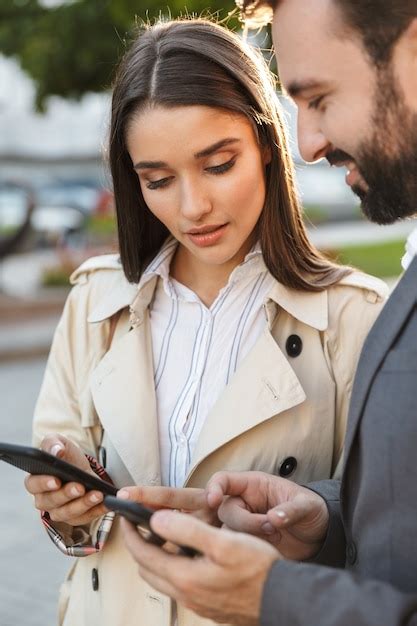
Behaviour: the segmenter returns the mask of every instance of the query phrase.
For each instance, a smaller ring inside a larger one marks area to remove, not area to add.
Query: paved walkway
[[[0,501],[0,626],[57,626],[56,611],[58,589],[70,564],[70,559],[61,554],[52,544],[42,527],[38,516],[23,486],[24,473],[2,462],[0,466],[1,496]],[[31,423],[34,405],[39,389],[45,365],[45,359],[22,362],[0,364],[0,391],[1,403],[0,440],[25,444],[30,444]]]
[[[29,358],[44,356],[49,350],[52,340],[53,334],[60,316],[56,314],[13,323],[9,322],[0,326],[0,363],[18,359]]]

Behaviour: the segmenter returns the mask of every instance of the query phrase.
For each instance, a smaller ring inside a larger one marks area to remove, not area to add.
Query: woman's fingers
[[[61,488],[61,481],[54,477],[47,475],[27,475],[24,480],[24,484],[26,489],[31,495],[35,495],[46,492],[55,491]]]
[[[71,501],[61,506],[48,511],[52,521],[61,522],[65,522],[72,525],[78,525],[86,523],[104,514],[107,511],[102,503],[103,499],[103,494],[93,490],[84,496]]]
[[[35,495],[35,506],[40,510],[50,511],[63,506],[72,501],[84,496],[85,492],[85,488],[81,485],[77,483],[67,483],[60,489],[53,491],[39,493]]]
[[[65,447],[68,440],[62,436],[57,433],[53,433],[44,437],[40,445],[40,449],[59,458],[63,457],[65,453]]]
[[[42,450],[56,457],[72,464],[89,473],[94,473],[91,469],[90,465],[82,450],[73,442],[58,433],[54,433],[46,436],[42,441],[40,446]]]

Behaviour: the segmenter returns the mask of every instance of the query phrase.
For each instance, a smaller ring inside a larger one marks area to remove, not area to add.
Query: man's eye
[[[147,188],[152,190],[162,188],[167,186],[172,178],[173,177],[167,177],[154,181],[149,181],[145,184]]]
[[[233,157],[233,158],[226,162],[217,166],[214,166],[206,168],[206,172],[207,171],[214,174],[220,174],[224,173],[229,170],[234,166],[237,157]]]
[[[320,96],[314,99],[309,102],[308,107],[310,109],[317,110],[322,102],[324,98],[324,96]]]

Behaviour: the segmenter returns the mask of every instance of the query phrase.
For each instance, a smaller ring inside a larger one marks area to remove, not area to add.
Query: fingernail
[[[51,479],[47,481],[47,488],[49,489],[53,489],[57,488],[57,484],[55,480]]]
[[[80,489],[74,486],[72,486],[70,490],[71,495],[75,497],[76,497],[82,494],[81,493]]]
[[[276,511],[276,516],[283,521],[286,521],[288,519],[286,513],[283,511]]]
[[[169,521],[170,516],[171,516],[176,513],[175,512],[174,510],[158,510],[153,514],[153,518],[157,519],[158,523],[164,525],[168,523]]]
[[[90,495],[90,501],[94,503],[98,503],[103,499],[97,494],[94,493]]]
[[[129,491],[122,489],[117,492],[117,497],[118,497],[122,499],[129,499],[130,497]]]
[[[269,535],[273,534],[275,529],[274,528],[269,522],[265,522],[261,527],[261,529],[264,534]]]
[[[63,448],[62,444],[54,444],[51,449],[50,452],[53,456],[57,456],[62,449],[63,451]]]

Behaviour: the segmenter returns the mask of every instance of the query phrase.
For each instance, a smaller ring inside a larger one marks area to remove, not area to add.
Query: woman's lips
[[[191,232],[186,233],[190,240],[196,245],[200,247],[206,247],[214,245],[220,240],[224,233],[228,225],[229,224],[225,224],[217,226],[208,227],[199,231]]]

